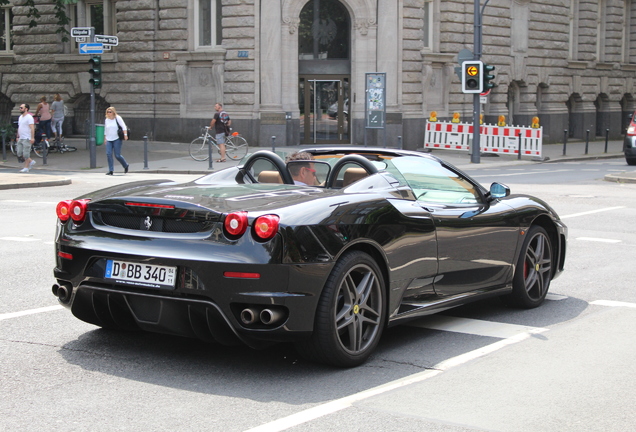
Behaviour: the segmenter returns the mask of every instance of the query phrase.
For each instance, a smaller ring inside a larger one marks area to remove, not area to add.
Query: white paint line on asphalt
[[[425,371],[409,376],[330,402],[311,408],[251,429],[245,432],[280,432],[316,419],[342,410],[351,407],[354,403],[397,389],[429,379],[453,368],[497,351],[505,347],[522,341],[530,337],[530,332],[519,334],[511,338],[505,339],[444,361]]]
[[[595,305],[604,306],[617,307],[621,307],[636,308],[636,303],[624,302],[617,301],[603,300],[598,300],[590,303],[590,304]]]
[[[625,206],[620,206],[616,207],[612,207],[594,210],[568,215],[562,216],[559,218],[563,219],[584,216],[597,213],[616,210],[626,208]]]
[[[558,294],[548,293],[545,298],[547,299],[545,300],[555,301],[559,301],[564,300],[568,298],[568,296]]]
[[[518,176],[522,175],[545,174],[563,172],[570,172],[575,170],[569,169],[563,169],[561,170],[554,170],[548,171],[550,170],[540,171],[525,171],[516,173],[498,174],[495,176],[498,177]],[[483,177],[492,177],[495,175],[470,175],[474,178]]]
[[[27,242],[36,241],[40,241],[40,239],[33,238],[19,237],[0,237],[0,240],[8,241]]]
[[[59,305],[51,306],[28,310],[17,312],[0,314],[0,321],[24,316],[36,314],[53,311],[63,309],[63,307]]]
[[[544,329],[519,325],[456,317],[437,315],[430,315],[409,323],[408,326],[459,333],[490,337],[500,338],[504,339],[527,333],[535,333],[548,330]]]
[[[621,241],[622,240],[610,239],[601,238],[581,237],[577,237],[576,240],[589,241],[593,242],[612,243],[620,243]]]

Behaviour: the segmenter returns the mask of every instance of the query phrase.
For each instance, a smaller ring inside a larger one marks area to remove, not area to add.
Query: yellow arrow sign
[[[477,75],[478,73],[478,68],[475,66],[469,66],[466,71],[468,75],[473,76]]]

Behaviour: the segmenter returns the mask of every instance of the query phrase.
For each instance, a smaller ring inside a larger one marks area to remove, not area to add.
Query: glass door
[[[301,125],[300,138],[302,144],[326,144],[349,143],[349,78],[344,76],[340,77],[331,77],[305,76],[300,78],[299,104]]]

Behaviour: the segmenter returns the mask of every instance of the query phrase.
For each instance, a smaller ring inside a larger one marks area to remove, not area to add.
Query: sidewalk
[[[108,170],[104,146],[97,146],[96,168],[90,168],[90,153],[83,138],[68,138],[65,143],[79,148],[76,152],[59,154],[54,152],[48,156],[46,166],[42,158],[35,157],[36,165],[29,173],[18,173],[22,166],[14,155],[8,151],[5,161],[0,161],[0,189],[9,189],[29,187],[56,186],[72,182],[63,175],[74,172],[87,172],[104,173]],[[584,142],[572,142],[567,144],[565,157],[562,144],[547,144],[543,146],[543,160],[539,161],[524,157],[519,161],[515,155],[499,155],[481,154],[479,164],[473,164],[469,153],[464,151],[434,150],[433,154],[451,163],[461,169],[516,165],[524,165],[607,158],[624,158],[622,151],[622,141],[609,141],[607,154],[604,141],[589,142],[587,155]],[[203,175],[235,165],[238,161],[229,161],[222,163],[213,162],[211,170],[208,161],[200,162],[194,161],[189,155],[187,143],[148,142],[147,162],[144,161],[144,141],[129,141],[124,144],[123,154],[130,166],[129,171],[130,180],[134,181],[134,173],[187,174],[199,174]],[[625,172],[605,177],[607,181],[636,182],[636,170],[625,163]],[[115,160],[115,174],[124,172],[120,164]],[[271,147],[256,147],[249,150],[271,150]],[[283,147],[287,150],[297,149],[300,147]]]

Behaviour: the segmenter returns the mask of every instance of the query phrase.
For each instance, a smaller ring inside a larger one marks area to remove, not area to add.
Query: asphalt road
[[[131,179],[97,173],[71,173],[72,185],[0,191],[0,245],[2,251],[0,290],[0,431],[158,431],[169,430],[244,431],[528,431],[628,431],[636,424],[635,367],[636,301],[631,263],[636,244],[633,222],[636,218],[636,184],[621,184],[601,181],[604,172],[625,168],[623,160],[531,166],[519,172],[506,167],[471,170],[484,185],[496,180],[506,182],[514,193],[531,193],[551,203],[569,227],[568,257],[564,274],[552,283],[550,297],[541,308],[525,311],[506,308],[495,298],[387,330],[370,362],[350,370],[333,369],[301,360],[290,345],[281,345],[259,352],[241,346],[228,348],[170,336],[105,331],[75,319],[67,310],[59,308],[51,292],[56,202],[91,190]],[[156,176],[152,174],[136,174],[135,179]],[[188,180],[194,176],[169,176]]]

